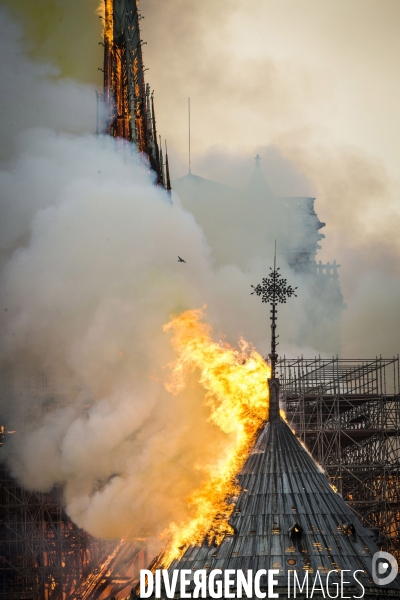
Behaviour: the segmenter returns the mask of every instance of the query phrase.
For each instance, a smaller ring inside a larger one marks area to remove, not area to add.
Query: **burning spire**
[[[193,310],[183,313],[164,326],[164,331],[172,334],[171,342],[177,356],[167,388],[172,393],[176,394],[185,389],[189,373],[198,372],[198,380],[206,392],[204,403],[210,410],[209,421],[225,433],[227,437],[225,452],[215,457],[213,464],[201,466],[206,476],[204,483],[187,499],[191,514],[189,518],[179,523],[172,523],[164,535],[169,541],[161,560],[165,566],[183,553],[186,547],[192,543],[200,543],[206,534],[210,543],[218,543],[233,531],[228,522],[234,506],[232,500],[239,492],[235,477],[244,463],[260,429],[265,420],[268,407],[268,389],[265,382],[270,374],[268,365],[252,346],[241,339],[238,350],[226,344],[213,342],[211,327],[202,321],[204,310]]]
[[[205,503],[200,492],[203,507],[201,527],[195,518],[175,535],[174,544],[152,563],[151,569],[168,568],[170,582],[173,573],[185,573],[187,598],[194,592],[200,572],[211,581],[211,573],[221,575],[221,587],[227,584],[229,596],[215,591],[214,579],[204,597],[242,597],[239,573],[260,574],[258,582],[259,593],[248,592],[248,597],[270,597],[267,570],[273,570],[276,596],[290,597],[296,583],[299,593],[306,586],[307,594],[300,597],[308,597],[308,585],[313,592],[327,589],[327,595],[341,587],[343,597],[366,597],[375,600],[382,597],[374,569],[374,560],[378,551],[376,533],[363,527],[354,512],[332,488],[327,477],[279,414],[279,380],[274,377],[268,379],[270,393],[270,420],[248,439],[239,461],[230,464],[229,479],[232,488],[220,487],[217,502]],[[180,357],[174,367],[178,387],[184,384],[184,366],[203,367],[201,379],[215,385],[221,396],[217,402],[224,403],[229,387],[220,378],[222,363],[227,360],[209,339],[209,329],[203,325],[196,335],[196,312],[191,311],[171,322],[166,329],[175,331],[174,346],[180,351]],[[276,364],[276,305],[295,295],[293,289],[280,279],[275,260],[272,274],[253,290],[272,306],[272,334],[271,365]],[[238,379],[245,406],[251,406],[254,390],[250,385],[254,373],[244,372],[245,377]],[[230,427],[242,428],[244,423],[240,408],[237,412],[230,410],[225,413],[225,423]],[[387,598],[399,597],[400,579],[394,569],[387,590]],[[208,499],[216,492],[216,486],[211,477],[202,488],[209,489]],[[262,399],[266,377],[262,369],[258,371]],[[217,506],[219,513],[216,520],[212,509]],[[224,489],[228,492],[224,503],[221,494]],[[217,404],[213,419],[221,412]],[[224,573],[232,575],[228,585]],[[214,527],[223,524],[216,532]],[[342,571],[348,574],[343,580]],[[231,467],[239,467],[235,473]],[[219,374],[214,381],[213,373]]]
[[[166,155],[165,164],[166,184],[166,190],[170,192],[171,191],[171,187],[169,170],[168,153],[167,147],[167,143],[165,140],[165,147]]]
[[[294,586],[297,581],[298,598],[318,597],[314,594],[324,589],[323,597],[338,597],[337,589],[342,589],[342,598],[363,597],[373,600],[399,597],[400,577],[394,575],[383,596],[382,590],[376,582],[373,557],[378,551],[375,532],[362,526],[356,515],[339,494],[333,491],[326,476],[283,420],[279,419],[266,423],[237,477],[240,492],[235,499],[229,522],[233,532],[227,532],[219,544],[211,544],[207,533],[200,542],[193,538],[192,544],[184,549],[183,556],[167,564],[170,580],[173,572],[188,574],[186,592],[192,595],[195,588],[197,573],[202,571],[208,575],[218,568],[222,582],[226,579],[223,573],[231,573],[230,597],[243,597],[237,593],[240,570],[253,578],[258,571],[261,575],[259,582],[260,593],[250,593],[247,597],[270,597],[267,570],[274,570],[276,597],[296,597]],[[302,586],[306,586],[307,594],[301,593]],[[218,597],[212,593],[202,597]],[[162,591],[161,598],[167,597]]]
[[[144,75],[145,70],[143,62],[142,47],[146,42],[141,41],[139,22],[142,17],[138,11],[137,0],[104,0],[104,8],[101,12],[104,20],[104,67],[103,71],[104,75],[105,132],[113,137],[123,139],[136,145],[139,152],[146,156],[151,166],[157,175],[157,183],[163,185],[162,166],[157,141],[153,95],[150,90],[149,84],[146,85]]]

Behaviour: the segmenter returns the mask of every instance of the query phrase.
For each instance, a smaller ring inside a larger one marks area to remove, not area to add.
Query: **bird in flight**
[[[178,255],[178,262],[182,262],[185,263],[187,262]]]

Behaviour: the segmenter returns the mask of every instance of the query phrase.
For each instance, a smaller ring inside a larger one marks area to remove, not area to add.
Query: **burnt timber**
[[[103,97],[105,114],[103,118],[105,134],[134,144],[141,155],[146,158],[157,176],[157,183],[164,186],[167,190],[171,190],[167,156],[164,170],[162,150],[158,142],[154,104],[154,98],[149,85],[145,83],[145,68],[143,62],[142,47],[145,42],[141,39],[139,23],[142,17],[138,12],[137,0],[104,0],[104,90]]]

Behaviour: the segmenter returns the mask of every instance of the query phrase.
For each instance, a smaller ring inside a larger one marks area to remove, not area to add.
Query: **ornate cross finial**
[[[261,158],[258,153],[254,159],[256,164],[256,168],[261,166],[260,165]]]
[[[262,297],[262,302],[271,303],[271,352],[269,355],[271,362],[271,378],[275,378],[275,370],[278,357],[276,350],[278,344],[276,340],[280,336],[276,336],[277,305],[280,303],[286,303],[287,298],[293,296],[297,297],[295,290],[298,288],[287,285],[287,280],[282,278],[279,272],[280,268],[276,268],[276,241],[275,243],[274,270],[270,267],[271,273],[265,278],[263,278],[262,283],[255,286],[250,286],[255,290],[251,293]]]

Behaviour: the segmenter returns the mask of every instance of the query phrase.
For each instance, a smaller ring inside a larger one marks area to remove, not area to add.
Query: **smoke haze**
[[[397,33],[400,16],[400,5],[394,0],[354,0],[350,3],[311,0],[294,3],[290,0],[253,0],[251,9],[241,0],[206,0],[200,4],[194,0],[161,2],[145,0],[140,8],[145,18],[141,23],[142,37],[149,43],[143,49],[150,84],[155,87],[157,119],[160,130],[170,143],[172,178],[179,177],[187,171],[187,96],[192,97],[192,151],[194,172],[205,177],[216,177],[216,168],[208,169],[203,159],[213,145],[229,147],[228,157],[221,156],[220,169],[235,186],[238,178],[229,157],[233,154],[251,158],[259,146],[279,148],[279,152],[312,182],[318,216],[328,225],[320,258],[325,261],[335,258],[341,265],[341,281],[348,308],[343,335],[343,353],[348,355],[357,331],[351,326],[357,307],[355,287],[364,270],[383,271],[398,277],[397,229],[398,221],[400,92],[397,58],[400,54],[400,39]],[[101,21],[93,14],[99,0],[60,0],[56,3],[40,0],[33,5],[29,0],[2,0],[24,21],[30,53],[51,61],[63,74],[85,82],[101,84],[102,48],[97,43],[101,34]],[[397,354],[397,342],[392,338],[388,345],[376,349],[375,353]],[[295,194],[309,193],[302,187]],[[363,344],[356,354],[364,355]],[[271,176],[264,160],[265,173]],[[394,330],[388,321],[386,328]]]
[[[207,464],[227,440],[224,434],[208,421],[201,390],[194,379],[188,391],[174,396],[163,386],[173,354],[162,328],[172,314],[204,305],[217,336],[235,345],[241,334],[263,354],[268,352],[268,309],[250,293],[250,284],[257,284],[269,269],[270,255],[255,254],[241,269],[235,264],[215,265],[215,252],[193,215],[156,186],[134,149],[94,135],[96,71],[101,64],[100,22],[94,15],[97,2],[70,0],[56,3],[13,1],[13,13],[24,13],[25,30],[2,9],[0,23],[1,81],[8,83],[2,89],[1,187],[1,357],[4,365],[24,365],[52,373],[57,403],[45,416],[36,408],[27,389],[1,399],[0,413],[16,431],[5,447],[11,472],[27,487],[47,490],[57,483],[64,484],[68,512],[76,523],[98,536],[154,535],[187,512],[186,497],[202,481],[201,465]],[[260,152],[268,181],[275,195],[316,195],[319,219],[327,222],[322,259],[338,259],[347,304],[342,335],[344,356],[371,356],[398,353],[399,299],[398,223],[397,192],[392,166],[383,167],[382,157],[370,153],[371,139],[362,148],[335,137],[314,120],[327,118],[333,105],[324,100],[339,93],[330,75],[321,67],[273,55],[270,41],[265,52],[256,59],[257,44],[239,57],[230,53],[244,9],[242,2],[148,2],[143,7],[146,54],[156,92],[159,129],[169,137],[175,177],[186,172],[186,96],[195,97],[194,169],[199,175],[244,188],[253,168],[251,157]],[[280,311],[281,352],[292,356],[320,351],[300,344],[309,292],[289,273],[290,283],[301,287],[302,302],[294,300]],[[255,3],[256,13],[273,8],[273,23],[280,20],[277,2]],[[186,259],[187,265],[177,264],[178,254]]]
[[[261,259],[245,273],[233,264],[216,269],[206,238],[192,215],[180,207],[179,199],[154,186],[152,176],[132,146],[85,132],[85,123],[95,123],[93,88],[59,78],[53,67],[24,56],[20,29],[3,10],[1,17],[2,80],[10,82],[3,108],[8,153],[0,174],[2,194],[1,357],[4,370],[15,373],[17,384],[2,395],[0,412],[15,435],[9,435],[2,454],[13,474],[25,487],[47,491],[56,483],[64,485],[68,513],[77,524],[97,536],[109,537],[155,535],[172,521],[185,517],[187,511],[186,498],[204,478],[204,468],[226,444],[227,436],[207,420],[208,411],[202,404],[204,394],[194,379],[188,391],[174,396],[165,390],[166,366],[174,358],[167,335],[161,329],[172,314],[205,304],[218,337],[236,343],[241,333],[257,342],[260,350],[267,353],[268,341],[258,325],[262,319],[268,329],[265,308],[250,296],[250,284],[258,282],[268,264]],[[33,388],[25,373],[45,373],[51,380],[49,391]],[[183,265],[177,262],[178,253],[188,262]]]

